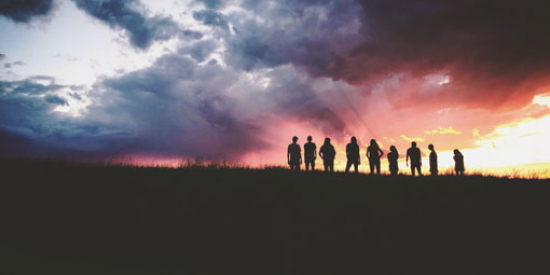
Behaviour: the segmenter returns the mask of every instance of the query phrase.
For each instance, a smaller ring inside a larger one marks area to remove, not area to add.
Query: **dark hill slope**
[[[550,181],[467,177],[416,178],[295,172],[279,169],[253,170],[241,169],[187,168],[183,169],[145,168],[99,165],[78,165],[50,162],[11,162],[1,162],[0,207],[0,242],[3,274],[50,272],[71,274],[168,273],[192,274],[365,274],[369,271],[411,273],[418,271],[440,273],[485,273],[521,271],[527,274],[550,267],[548,260],[550,244]]]

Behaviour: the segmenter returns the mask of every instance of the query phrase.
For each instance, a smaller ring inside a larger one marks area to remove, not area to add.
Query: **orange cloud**
[[[401,135],[400,137],[405,140],[411,142],[413,141],[418,142],[424,142],[425,140],[426,139],[418,137],[416,138],[412,138],[408,137],[405,135]]]
[[[459,135],[463,133],[453,127],[447,127],[447,128],[439,126],[438,129],[430,130],[425,131],[425,134],[437,134],[444,135],[448,134]]]

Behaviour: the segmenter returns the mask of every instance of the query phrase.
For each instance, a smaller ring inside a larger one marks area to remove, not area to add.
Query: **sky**
[[[416,140],[426,159],[429,144],[435,144],[442,170],[453,166],[452,149],[463,151],[467,171],[550,177],[550,66],[549,5],[547,1],[469,0],[456,1],[446,0],[226,0],[20,0],[0,2],[0,158],[67,158],[85,161],[125,161],[135,163],[169,164],[196,158],[254,166],[286,164],[286,149],[293,136],[298,136],[301,145],[310,134],[319,147],[326,136],[330,137],[337,150],[336,167],[341,170],[345,162],[345,146],[353,135],[358,138],[362,156],[370,139],[376,139],[385,152],[393,144],[400,150],[401,171],[407,170],[404,165],[405,151]],[[362,171],[366,171],[367,159],[362,157]]]

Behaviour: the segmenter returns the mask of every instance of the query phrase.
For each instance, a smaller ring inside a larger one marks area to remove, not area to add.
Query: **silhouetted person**
[[[407,151],[406,160],[406,164],[409,165],[409,158],[410,160],[410,165],[412,176],[415,176],[415,170],[417,170],[420,177],[422,175],[421,172],[421,165],[422,167],[421,158],[421,154],[420,150],[417,146],[416,142],[412,142],[411,145],[411,149],[410,147]]]
[[[370,144],[370,145],[367,149],[367,153],[366,153],[368,160],[369,158],[370,169],[370,173],[373,174],[375,169],[376,169],[376,174],[380,175],[380,158],[384,155],[383,151],[379,148],[379,146],[375,140],[376,139],[371,139]]]
[[[392,145],[390,148],[390,151],[387,156],[389,164],[389,170],[392,176],[393,175],[397,175],[399,170],[398,163],[399,154],[395,146]]]
[[[456,175],[463,175],[465,170],[464,159],[464,157],[461,152],[457,149],[455,149],[454,152],[454,158],[453,156],[455,163],[455,171]]]
[[[356,137],[351,137],[351,142],[347,144],[346,149],[347,162],[345,172],[349,172],[351,165],[354,165],[355,172],[357,173],[358,171],[358,166],[360,163],[360,159],[359,146],[358,146]]]
[[[324,165],[326,173],[327,172],[334,172],[334,160],[336,153],[335,149],[334,148],[330,142],[330,138],[326,137],[324,143],[321,147],[319,151],[319,155],[323,160]]]
[[[437,154],[432,143],[428,146],[428,148],[431,152],[429,156],[430,166],[430,172],[432,176],[437,176],[438,174],[438,165]]]
[[[293,142],[288,146],[288,150],[287,155],[288,163],[290,167],[291,170],[300,170],[300,165],[302,164],[301,149],[297,142],[298,139],[295,135],[292,139]]]
[[[310,164],[311,166],[311,170],[314,171],[315,169],[315,162],[317,155],[317,153],[316,144],[312,142],[312,138],[313,137],[309,136],[307,138],[308,142],[304,144],[304,156],[305,168],[307,172],[309,169]]]

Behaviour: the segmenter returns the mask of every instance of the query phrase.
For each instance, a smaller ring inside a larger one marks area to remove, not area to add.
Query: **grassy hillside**
[[[51,162],[5,162],[0,162],[0,253],[2,274],[48,273],[65,274],[161,274],[165,273],[196,274],[364,274],[368,271],[410,273],[417,271],[441,273],[479,273],[521,271],[527,274],[550,267],[548,260],[550,241],[550,181],[467,177],[416,178],[295,172],[279,169],[254,170],[240,169],[192,168],[174,169],[72,164]]]

